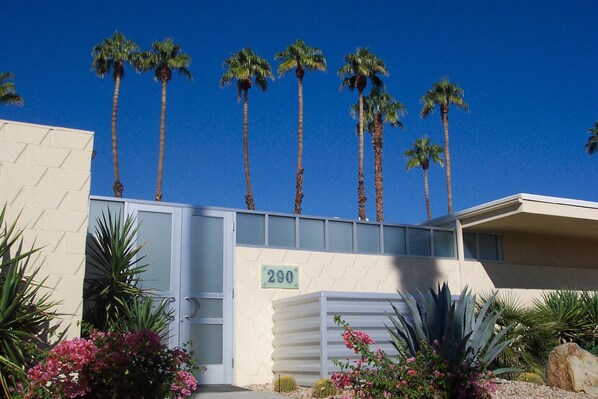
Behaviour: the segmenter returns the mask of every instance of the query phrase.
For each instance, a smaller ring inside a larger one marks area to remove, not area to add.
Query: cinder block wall
[[[88,206],[91,175],[90,171],[93,142],[93,132],[0,120],[0,207],[7,204],[7,221],[12,222],[19,214],[18,229],[23,231],[24,244],[27,249],[33,246],[42,248],[32,265],[41,266],[40,278],[47,276],[46,287],[51,293],[52,299],[61,302],[56,309],[61,315],[62,327],[66,329],[68,337],[78,336],[79,332],[77,321],[81,320],[82,306],[82,292],[85,263],[85,244],[88,221]]]

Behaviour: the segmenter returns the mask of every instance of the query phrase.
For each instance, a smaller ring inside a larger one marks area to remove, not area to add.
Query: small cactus
[[[544,380],[542,376],[536,373],[530,372],[525,372],[520,374],[516,377],[517,381],[519,381],[528,382],[538,384],[544,384]]]
[[[314,384],[312,388],[313,396],[317,398],[325,398],[334,395],[338,392],[330,380],[326,378],[318,379]]]
[[[275,377],[273,381],[274,389],[277,392],[290,392],[295,390],[297,386],[296,381],[294,377],[290,375],[280,375]]]

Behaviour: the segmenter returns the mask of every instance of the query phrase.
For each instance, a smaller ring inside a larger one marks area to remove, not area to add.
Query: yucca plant
[[[158,334],[163,340],[167,338],[168,334],[169,321],[174,312],[169,307],[169,301],[156,302],[155,298],[148,296],[133,298],[129,304],[124,310],[123,318],[109,322],[109,330],[124,332],[132,331],[139,332],[148,329]]]
[[[84,309],[83,320],[94,328],[104,331],[124,317],[135,299],[146,294],[139,285],[141,273],[146,269],[147,265],[140,263],[144,257],[138,255],[143,245],[137,245],[135,237],[138,227],[133,217],[129,215],[124,220],[121,214],[114,216],[109,212],[98,219],[98,223],[93,236],[88,239],[87,252],[88,262],[84,290],[85,305]]]
[[[556,291],[548,292],[542,294],[542,298],[534,301],[535,310],[543,324],[553,334],[556,344],[568,342],[574,342],[578,344],[583,348],[590,351],[596,351],[596,347],[598,340],[598,292],[593,292],[565,290],[560,290]]]
[[[429,344],[438,351],[451,367],[457,368],[463,366],[473,370],[484,370],[504,349],[511,341],[504,338],[510,329],[508,327],[494,335],[496,322],[503,312],[492,312],[488,310],[496,294],[492,294],[476,315],[475,308],[476,298],[467,287],[462,291],[458,301],[453,301],[449,287],[445,282],[437,291],[430,289],[428,295],[420,294],[418,300],[408,293],[400,293],[412,315],[412,323],[409,322],[393,304],[395,316],[389,315],[394,328],[387,327],[392,339],[394,346],[403,358],[414,357],[421,349],[424,342]]]
[[[55,315],[53,307],[57,304],[50,300],[49,294],[42,294],[40,291],[46,279],[35,282],[40,267],[31,268],[30,257],[40,249],[22,250],[22,232],[16,230],[16,220],[10,225],[5,221],[6,207],[5,206],[0,213],[0,392],[2,397],[11,398],[9,389],[15,386],[24,376],[24,368],[29,365],[47,348],[46,339],[54,334],[58,328],[58,324],[50,325]]]

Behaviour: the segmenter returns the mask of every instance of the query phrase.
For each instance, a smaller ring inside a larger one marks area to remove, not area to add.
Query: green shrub
[[[156,298],[148,296],[146,297],[133,298],[128,306],[124,310],[123,317],[115,321],[111,321],[108,326],[109,330],[125,333],[130,331],[139,332],[145,330],[150,330],[158,334],[163,339],[167,339],[168,333],[169,321],[173,314],[173,310],[169,309],[170,305],[168,301],[156,302]]]
[[[544,374],[544,365],[549,352],[554,348],[554,340],[551,333],[544,328],[541,320],[533,309],[521,305],[518,297],[511,293],[502,292],[496,295],[488,310],[501,314],[496,322],[495,333],[508,329],[504,338],[512,342],[494,359],[490,367],[494,369],[509,368],[517,368],[527,372],[532,372],[539,375]],[[491,298],[492,294],[481,294],[476,305],[478,310]],[[520,373],[507,373],[503,377],[512,379],[517,377]]]
[[[336,394],[337,390],[336,389],[330,380],[326,378],[318,379],[314,384],[312,388],[313,396],[317,398],[325,398]]]
[[[561,343],[570,342],[575,342],[583,348],[592,352],[596,353],[598,342],[598,292],[563,290],[550,292],[544,293],[541,300],[534,301],[535,309],[541,321],[546,329],[552,333],[557,345]]]
[[[35,279],[39,271],[39,267],[31,269],[30,264],[31,256],[39,249],[22,250],[21,232],[16,230],[16,219],[9,227],[5,220],[5,206],[0,213],[0,393],[0,397],[11,398],[9,390],[24,378],[24,367],[33,363],[47,348],[47,339],[54,334],[58,328],[58,324],[50,325],[56,313],[52,310],[55,305],[50,299],[48,294],[40,294],[39,290],[43,286],[45,278],[36,283]]]
[[[289,392],[293,391],[297,388],[296,381],[294,377],[289,375],[276,376],[273,381],[274,390],[278,392]]]

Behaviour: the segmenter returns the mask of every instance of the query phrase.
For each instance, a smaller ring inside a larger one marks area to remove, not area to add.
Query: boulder
[[[557,347],[550,352],[546,372],[546,383],[550,386],[569,391],[582,392],[590,394],[598,394],[598,358],[574,343],[567,343]]]

